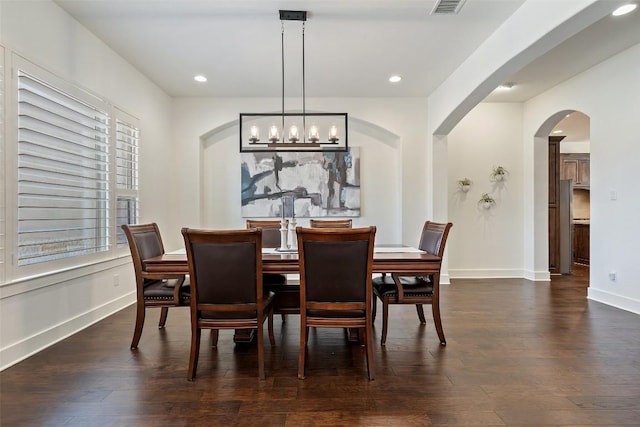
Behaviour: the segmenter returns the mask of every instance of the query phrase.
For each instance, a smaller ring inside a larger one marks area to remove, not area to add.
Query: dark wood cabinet
[[[590,153],[567,153],[565,154],[561,154],[560,159],[560,179],[563,180],[569,179],[573,180],[574,188],[578,188],[589,189],[590,185]]]
[[[574,262],[589,265],[589,244],[590,224],[578,224],[573,225],[574,228],[573,233],[573,248]]]

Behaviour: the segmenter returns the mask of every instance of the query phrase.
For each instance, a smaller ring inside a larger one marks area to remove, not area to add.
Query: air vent
[[[430,14],[458,14],[462,6],[466,0],[438,0],[436,4]]]

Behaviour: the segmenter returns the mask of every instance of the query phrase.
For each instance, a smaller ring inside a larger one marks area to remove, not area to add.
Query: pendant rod
[[[281,128],[282,136],[282,141],[284,141],[284,135],[285,131],[284,127],[285,115],[284,117],[285,109],[285,70],[284,41],[284,23],[285,22],[281,21],[281,55],[282,77],[282,124]]]
[[[302,104],[303,118],[302,116],[303,122],[303,142],[306,142],[306,99],[305,86],[306,88],[305,81],[305,23],[303,20],[302,27],[302,98],[303,106]]]

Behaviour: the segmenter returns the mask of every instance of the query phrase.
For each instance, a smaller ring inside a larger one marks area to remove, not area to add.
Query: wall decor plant
[[[457,181],[459,187],[462,192],[468,192],[470,188],[473,183],[470,179],[465,177],[465,178],[462,179]]]
[[[498,166],[493,168],[493,170],[491,174],[491,178],[492,180],[497,182],[502,181],[505,179],[509,172],[502,166]]]
[[[478,203],[483,205],[482,206],[486,209],[488,209],[495,205],[495,199],[492,197],[487,193],[483,193]]]

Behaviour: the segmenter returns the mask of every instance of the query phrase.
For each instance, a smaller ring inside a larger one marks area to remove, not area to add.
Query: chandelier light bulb
[[[259,130],[258,126],[254,125],[253,124],[250,128],[250,135],[249,140],[253,143],[255,143],[259,141]]]
[[[299,132],[298,127],[294,124],[292,124],[289,131],[289,142],[294,143],[298,142],[299,140]]]
[[[312,125],[310,128],[309,135],[309,141],[313,143],[316,143],[319,139],[319,133],[318,129],[316,125]]]
[[[338,130],[336,125],[335,124],[331,126],[329,132],[329,136],[328,140],[333,143],[335,143],[339,140],[338,135]]]
[[[279,141],[279,131],[277,126],[276,125],[272,125],[270,128],[269,132],[269,136],[268,138],[271,143],[275,143]]]

